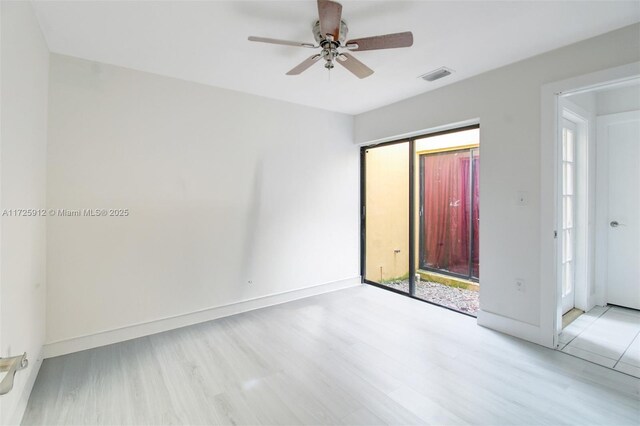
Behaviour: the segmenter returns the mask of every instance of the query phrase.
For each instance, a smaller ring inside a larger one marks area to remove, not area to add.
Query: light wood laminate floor
[[[577,424],[638,424],[640,420],[640,380],[622,373],[477,326],[475,319],[370,286],[360,286],[109,346],[44,360],[22,424],[342,424],[494,424]]]

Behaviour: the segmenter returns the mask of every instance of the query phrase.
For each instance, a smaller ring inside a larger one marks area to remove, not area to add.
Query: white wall
[[[635,85],[614,88],[597,92],[596,94],[597,116],[640,110],[640,86],[637,84],[633,84]]]
[[[570,95],[564,98],[571,103],[586,111],[590,114],[596,115],[597,110],[596,91],[589,91],[587,92],[581,93],[574,95]]]
[[[46,205],[45,183],[46,163],[48,66],[49,53],[30,4],[26,2],[3,2],[1,4],[1,108],[0,213],[6,209],[44,209]],[[0,357],[14,356],[26,351],[30,363],[27,369],[17,372],[13,390],[8,394],[0,397],[0,424],[12,424],[19,423],[39,367],[45,333],[45,235],[46,219],[42,217],[5,217],[0,218]]]
[[[480,291],[481,310],[478,323],[543,344],[552,345],[553,330],[540,330],[542,310],[541,302],[542,286],[555,286],[554,282],[540,281],[541,238],[554,238],[550,235],[541,236],[540,183],[541,179],[540,146],[541,88],[543,84],[635,61],[640,58],[640,25],[636,24],[607,34],[534,57],[392,105],[359,115],[355,121],[355,143],[360,144],[479,117],[481,128],[481,171],[480,182],[481,204],[480,247],[481,264]],[[516,201],[519,190],[528,193],[527,205],[518,207]],[[525,292],[518,292],[514,284],[516,278],[525,279]],[[548,307],[549,312],[555,312],[555,307]]]
[[[637,82],[632,84],[626,84],[620,87],[617,85],[611,88],[600,89],[569,96],[567,97],[571,102],[588,111],[592,112],[598,116],[637,110],[640,109],[640,86]]]
[[[129,217],[54,217],[48,222],[48,254],[47,343],[64,342],[74,338],[191,313],[244,300],[346,279],[350,284],[359,283],[359,151],[352,143],[353,117],[65,56],[52,55],[50,77],[48,173],[47,207],[57,209],[110,208],[130,209]]]

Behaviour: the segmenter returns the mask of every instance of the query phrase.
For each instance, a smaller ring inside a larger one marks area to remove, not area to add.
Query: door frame
[[[411,272],[415,270],[415,260],[412,259],[414,239],[413,232],[415,224],[411,208],[413,207],[413,197],[412,192],[414,183],[411,177],[413,173],[413,157],[412,153],[414,146],[413,138],[402,139],[361,146],[360,149],[360,228],[361,232],[360,245],[360,271],[362,283],[373,285],[400,294],[412,297],[415,292],[415,274]],[[366,150],[404,143],[408,143],[409,163],[409,234],[409,293],[388,287],[370,280],[366,279],[366,154]]]
[[[574,307],[586,311],[590,310],[596,303],[595,298],[591,293],[594,283],[595,230],[594,226],[595,210],[595,190],[596,186],[595,177],[596,166],[595,161],[595,111],[589,112],[567,99],[561,98],[562,118],[575,124],[577,137],[575,155],[575,178],[576,201],[574,219],[576,223],[576,237],[574,243],[575,255],[574,292]],[[561,206],[562,182],[559,178],[558,197],[558,206]],[[558,210],[558,223],[562,222],[562,209]],[[557,261],[561,263],[561,252]],[[560,177],[562,172],[560,167],[558,171]],[[563,279],[560,275],[557,279]],[[561,239],[558,244],[562,244]]]
[[[541,315],[539,325],[538,343],[551,348],[557,348],[562,325],[562,313],[561,282],[558,271],[558,242],[557,233],[559,228],[558,183],[559,178],[558,161],[561,144],[561,128],[560,124],[561,96],[582,93],[601,87],[629,81],[640,77],[640,61],[587,74],[556,82],[545,84],[541,87],[540,198],[540,289]]]

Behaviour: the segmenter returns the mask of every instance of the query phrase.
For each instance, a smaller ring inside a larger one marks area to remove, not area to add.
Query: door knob
[[[619,226],[620,225],[618,221],[611,221],[610,224],[610,226],[614,228]]]

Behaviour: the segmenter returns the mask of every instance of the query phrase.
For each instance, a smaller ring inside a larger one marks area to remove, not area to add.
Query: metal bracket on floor
[[[14,376],[16,372],[25,368],[28,366],[28,361],[26,352],[21,355],[7,358],[0,358],[0,372],[7,372],[0,382],[0,395],[6,394],[12,390],[14,381]]]

